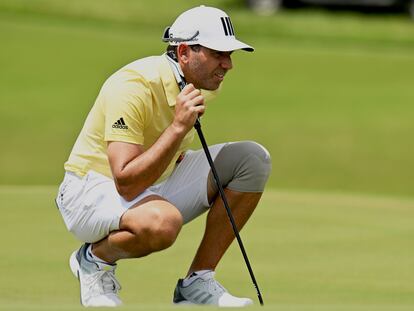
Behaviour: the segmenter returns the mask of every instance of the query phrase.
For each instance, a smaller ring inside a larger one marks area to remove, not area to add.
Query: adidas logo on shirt
[[[112,126],[112,128],[124,129],[128,129],[128,127],[125,123],[122,117],[120,119],[115,122]]]

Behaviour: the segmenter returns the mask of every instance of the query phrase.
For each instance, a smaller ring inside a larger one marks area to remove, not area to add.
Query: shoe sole
[[[186,306],[184,305],[191,306],[189,305],[203,306],[207,306],[221,308],[242,308],[247,307],[251,305],[253,305],[253,303],[249,303],[244,305],[236,306],[220,306],[216,305],[202,304],[193,303],[189,301],[185,300],[183,301],[177,302],[173,302],[173,305],[179,305]]]
[[[173,302],[174,305],[196,305],[196,304],[186,300],[182,300],[184,301],[177,302]]]

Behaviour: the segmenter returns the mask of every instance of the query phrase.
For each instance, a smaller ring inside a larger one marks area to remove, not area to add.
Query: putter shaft
[[[260,305],[264,305],[263,299],[255,277],[242,241],[237,227],[222,186],[209,150],[201,128],[201,124],[198,117],[194,126],[197,132],[213,174],[213,176],[217,186],[222,200],[235,235],[250,275],[252,281],[256,290]]]
[[[264,306],[264,302],[257,282],[252,269],[237,227],[222,186],[209,150],[201,128],[200,118],[197,118],[194,127],[196,130],[209,164],[215,181],[219,191],[220,196],[222,200],[232,227],[234,233],[237,240],[245,262],[249,272],[251,279],[256,290],[257,295],[261,306]],[[178,85],[181,92],[186,85],[186,81],[183,77],[179,77],[180,80]]]

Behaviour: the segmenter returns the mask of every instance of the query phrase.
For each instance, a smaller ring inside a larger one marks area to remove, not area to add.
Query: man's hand
[[[200,90],[196,89],[192,84],[187,84],[177,97],[176,101],[175,112],[175,116],[172,125],[180,131],[184,131],[186,133],[193,127],[196,121],[197,117],[201,116],[205,111],[204,99],[202,95]]]

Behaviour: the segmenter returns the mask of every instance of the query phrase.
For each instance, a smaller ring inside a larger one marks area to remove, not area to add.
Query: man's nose
[[[223,56],[222,60],[221,61],[221,65],[223,69],[229,70],[233,68],[231,57],[230,55],[226,56]]]

